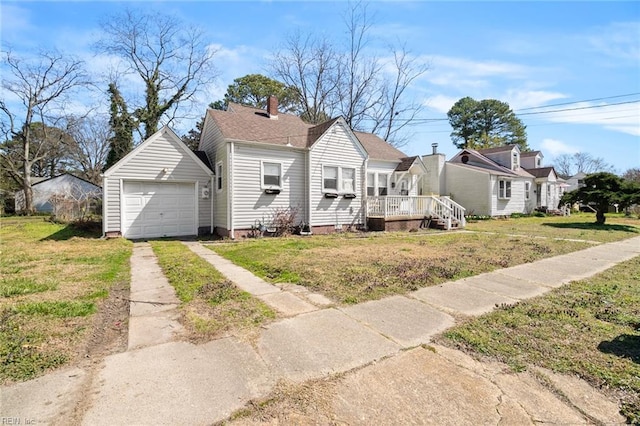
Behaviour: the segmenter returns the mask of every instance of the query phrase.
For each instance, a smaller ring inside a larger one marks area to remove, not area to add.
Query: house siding
[[[338,228],[354,225],[362,225],[364,221],[363,190],[363,172],[366,156],[349,136],[342,124],[336,124],[315,143],[310,151],[310,168],[311,226],[334,226]],[[325,198],[322,188],[323,178],[322,170],[324,165],[355,168],[355,175],[354,181],[356,198],[346,199],[341,195],[337,198]]]
[[[493,196],[491,197],[492,203],[490,216],[505,216],[510,215],[513,213],[526,213],[527,211],[525,200],[525,180],[521,179],[515,179],[492,175],[490,180],[491,184],[491,189]],[[504,199],[498,198],[499,190],[499,181],[504,179],[511,181],[511,197],[508,199]]]
[[[296,223],[304,222],[306,215],[305,188],[305,151],[270,147],[262,147],[235,143],[234,148],[232,185],[233,183],[233,230],[249,229],[259,221],[264,224],[269,223],[272,216],[278,210],[291,207],[297,210]],[[277,194],[266,194],[261,186],[262,174],[261,161],[267,161],[281,164],[281,192]]]
[[[216,188],[216,183],[217,175],[214,179],[214,184],[211,192],[214,202],[214,227],[223,230],[222,235],[228,230],[228,195],[227,182],[229,173],[228,154],[229,145],[224,139],[214,120],[207,115],[204,125],[199,146],[199,150],[204,151],[208,157],[212,166],[216,172],[218,162],[222,162],[223,170],[223,183],[222,190],[218,191]]]
[[[445,163],[446,187],[446,194],[442,195],[449,195],[453,200],[466,208],[466,214],[473,215],[492,215],[489,190],[490,187],[489,174],[479,171],[468,169],[462,166],[457,166],[451,163]]]
[[[212,161],[212,165],[216,173],[214,187],[212,193],[214,197],[214,226],[220,228],[227,229],[228,223],[228,188],[227,183],[229,176],[229,169],[228,154],[229,144],[225,143],[222,143],[218,145],[214,155],[210,157]],[[221,190],[217,190],[217,165],[221,161],[223,170],[223,182]]]
[[[139,151],[132,157],[104,179],[106,196],[105,212],[107,216],[104,229],[105,233],[121,232],[121,181],[127,180],[132,181],[138,180],[164,182],[178,181],[187,182],[195,182],[198,189],[198,228],[210,228],[211,222],[211,198],[206,199],[200,198],[200,189],[210,182],[210,177],[203,168],[195,164],[195,160],[176,144],[181,142],[176,141],[169,135],[161,132],[158,137]],[[165,168],[169,169],[168,174],[161,171]]]

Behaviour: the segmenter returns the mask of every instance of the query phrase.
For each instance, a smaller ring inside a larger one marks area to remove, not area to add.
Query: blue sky
[[[381,47],[389,43],[404,44],[416,59],[428,65],[430,69],[414,83],[409,94],[412,100],[424,105],[419,118],[440,120],[412,125],[410,142],[402,149],[409,155],[430,153],[432,143],[439,142],[439,150],[450,157],[457,152],[451,141],[446,112],[460,98],[470,96],[477,100],[492,98],[507,102],[527,126],[528,142],[531,148],[543,151],[546,165],[552,164],[555,156],[566,153],[584,152],[603,159],[621,172],[640,165],[640,2],[432,2],[374,1],[369,4],[369,11],[374,13],[373,47]],[[173,124],[179,134],[191,128],[208,103],[220,99],[233,79],[252,73],[269,74],[268,59],[290,32],[297,30],[321,33],[339,44],[344,32],[343,19],[347,4],[343,2],[286,2],[282,1],[244,2],[13,2],[1,0],[2,47],[10,46],[17,53],[53,47],[84,58],[92,71],[99,72],[106,59],[95,55],[90,47],[100,36],[99,22],[103,18],[128,6],[162,11],[177,17],[187,24],[199,26],[206,30],[208,41],[218,50],[216,62],[220,77],[215,85],[203,89],[192,119]],[[92,102],[106,102],[106,95],[96,94]],[[78,108],[90,99],[78,99]]]

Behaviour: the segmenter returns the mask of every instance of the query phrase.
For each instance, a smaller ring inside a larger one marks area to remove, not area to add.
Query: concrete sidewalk
[[[209,424],[223,420],[250,400],[267,396],[279,381],[299,382],[345,372],[332,403],[332,421],[354,424],[392,424],[403,419],[434,424],[511,423],[521,420],[588,424],[622,422],[614,402],[590,390],[561,398],[535,382],[532,375],[482,369],[459,352],[437,347],[435,354],[419,346],[430,343],[431,337],[454,324],[457,316],[484,314],[501,303],[511,303],[540,294],[569,281],[587,277],[640,254],[640,236],[624,241],[600,245],[569,254],[419,290],[404,296],[397,296],[347,307],[335,307],[319,298],[293,286],[281,288],[262,281],[195,242],[186,244],[242,288],[260,298],[288,317],[268,325],[255,342],[250,343],[231,337],[199,345],[170,340],[176,336],[159,333],[155,344],[148,339],[141,344],[130,344],[130,351],[105,358],[101,371],[90,380],[78,369],[62,370],[32,381],[2,388],[0,415],[6,417],[27,416],[47,423],[68,424],[72,407],[86,406],[77,424]],[[142,247],[136,246],[132,262],[153,263],[155,259]],[[148,295],[164,295],[157,300],[172,306],[170,295],[158,290],[165,284],[145,290]],[[140,289],[132,283],[132,298]],[[165,321],[162,311],[152,314]]]

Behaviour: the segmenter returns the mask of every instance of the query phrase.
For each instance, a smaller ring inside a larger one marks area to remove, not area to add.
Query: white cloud
[[[608,26],[595,29],[598,34],[588,37],[588,40],[593,49],[602,53],[615,59],[630,60],[636,64],[640,55],[640,22],[626,22],[622,23],[614,23]]]
[[[6,2],[0,2],[0,20],[2,28],[2,39],[11,42],[21,37],[26,32],[33,28],[30,22],[31,15],[28,10],[13,4],[9,4]]]
[[[538,107],[555,100],[567,98],[568,96],[561,93],[536,90],[509,89],[501,99],[508,103],[512,110],[516,110],[524,108]]]
[[[494,60],[476,61],[463,58],[442,56],[432,56],[433,71],[438,72],[441,70],[452,71],[458,74],[477,77],[483,77],[504,76],[508,78],[521,78],[532,73],[533,69],[529,67],[518,64]]]
[[[573,154],[579,152],[580,150],[579,148],[569,145],[561,141],[548,138],[542,140],[541,147],[542,153],[548,154],[553,157],[556,157],[563,154]]]
[[[459,99],[458,97],[455,97],[443,95],[437,95],[428,98],[423,104],[426,107],[434,110],[438,112],[446,114],[451,108]]]

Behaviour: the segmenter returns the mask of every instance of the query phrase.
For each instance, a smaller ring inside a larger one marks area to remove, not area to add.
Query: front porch
[[[367,198],[367,224],[370,230],[398,230],[433,226],[448,230],[455,228],[462,228],[466,225],[465,216],[465,208],[453,201],[449,197],[435,196],[395,196],[371,196]]]

